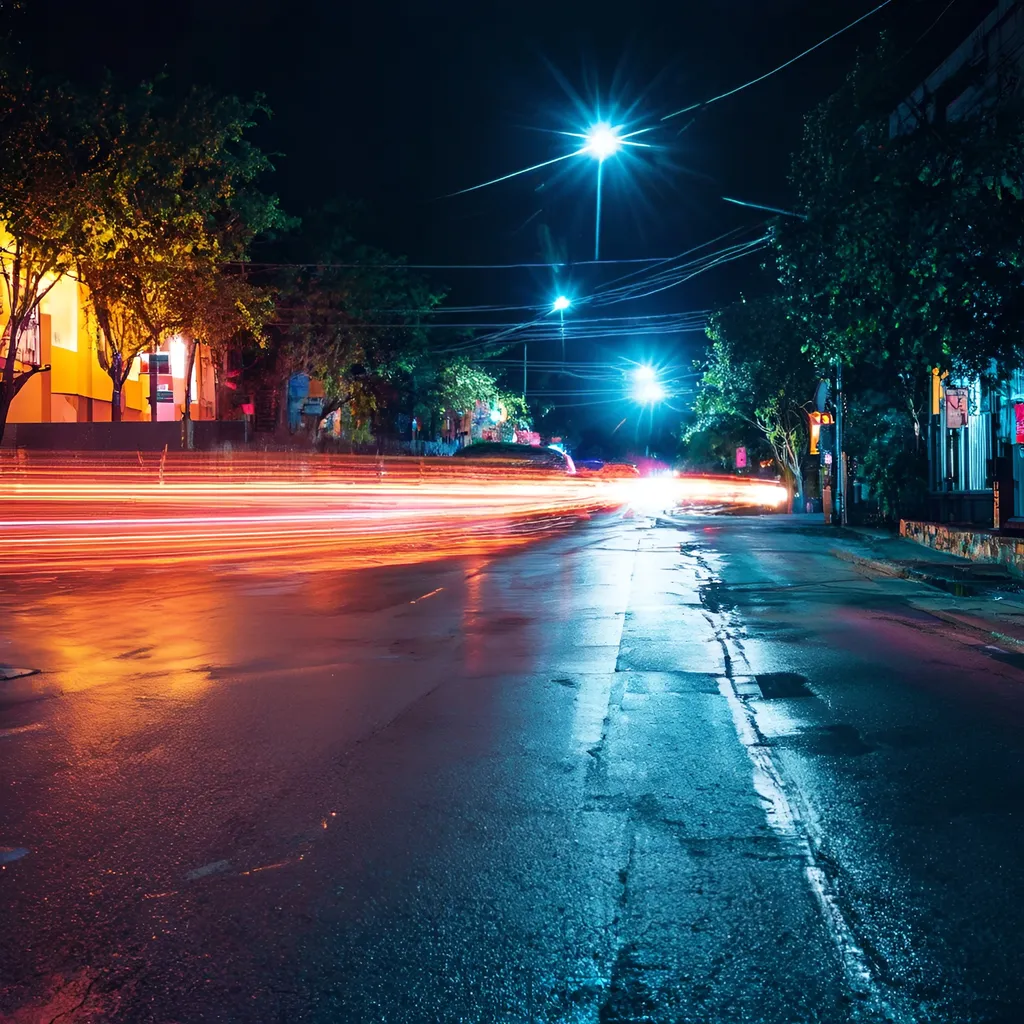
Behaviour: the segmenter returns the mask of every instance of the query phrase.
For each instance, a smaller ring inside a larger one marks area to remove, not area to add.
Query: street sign
[[[747,467],[747,451],[746,447],[738,447],[736,450],[735,459],[736,469],[742,469]]]
[[[1014,407],[1015,421],[1015,444],[1024,444],[1024,403],[1015,403]]]
[[[946,388],[946,427],[952,429],[957,429],[967,426],[968,420],[968,388]]]

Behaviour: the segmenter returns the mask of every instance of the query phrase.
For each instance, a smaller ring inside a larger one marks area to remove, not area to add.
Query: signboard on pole
[[[747,467],[747,451],[746,447],[737,447],[736,452],[735,463],[737,469],[743,469]]]
[[[967,426],[968,420],[968,388],[946,388],[946,427],[952,429],[957,429]]]
[[[1014,404],[1015,422],[1015,444],[1024,444],[1024,402],[1020,402]]]

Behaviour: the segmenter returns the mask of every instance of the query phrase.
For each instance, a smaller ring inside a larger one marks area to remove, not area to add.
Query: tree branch
[[[14,377],[12,398],[16,396],[32,376],[42,372],[48,372],[51,368],[50,364],[44,364],[46,365],[34,366],[27,371],[18,374]]]

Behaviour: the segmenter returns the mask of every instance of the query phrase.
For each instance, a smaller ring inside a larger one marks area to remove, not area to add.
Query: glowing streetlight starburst
[[[600,161],[604,160],[618,152],[622,145],[617,129],[606,123],[602,122],[592,126],[587,133],[585,149],[589,154]]]
[[[651,365],[641,365],[632,372],[633,385],[632,394],[634,400],[643,405],[655,405],[665,400],[668,396],[667,390],[658,379],[657,371]]]
[[[599,165],[625,147],[651,148],[648,143],[636,141],[636,137],[655,130],[655,126],[622,133],[623,125],[615,125],[602,121],[597,121],[585,132],[556,131],[561,135],[580,140],[581,144],[570,152],[457,191],[449,194],[449,198],[486,188],[576,157],[587,156],[598,160]]]
[[[562,312],[571,306],[571,301],[566,295],[560,295],[554,300],[553,307],[553,311],[558,312]]]
[[[583,145],[571,155],[587,155],[601,162],[616,154],[624,147],[650,148],[648,143],[635,141],[635,137],[654,130],[653,128],[644,128],[622,134],[623,125],[616,125],[603,121],[598,121],[590,126],[586,132],[559,132],[569,137],[582,140]]]
[[[553,158],[449,194],[448,198],[479,190],[556,164],[577,157],[584,156],[597,160],[596,177],[596,204],[594,261],[600,261],[600,241],[602,186],[602,174],[605,162],[626,147],[650,148],[649,143],[637,141],[637,137],[653,131],[654,126],[623,132],[624,125],[616,125],[601,119],[600,114],[585,132],[558,131],[557,133],[581,141],[574,150]]]

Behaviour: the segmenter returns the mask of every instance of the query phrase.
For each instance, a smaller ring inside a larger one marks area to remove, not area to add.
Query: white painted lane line
[[[835,884],[819,863],[818,851],[822,848],[821,833],[815,816],[797,791],[787,786],[769,744],[757,725],[755,708],[738,692],[731,672],[719,678],[719,690],[728,702],[737,734],[751,761],[755,789],[762,801],[769,826],[797,852],[803,862],[805,876],[840,959],[848,987],[856,997],[851,1020],[870,1022],[911,1022],[914,1015],[896,1011],[890,992],[883,988],[865,951],[858,941],[841,907]],[[749,673],[749,666],[741,646],[717,630],[728,667],[743,666]],[[735,678],[746,680],[750,675]]]

